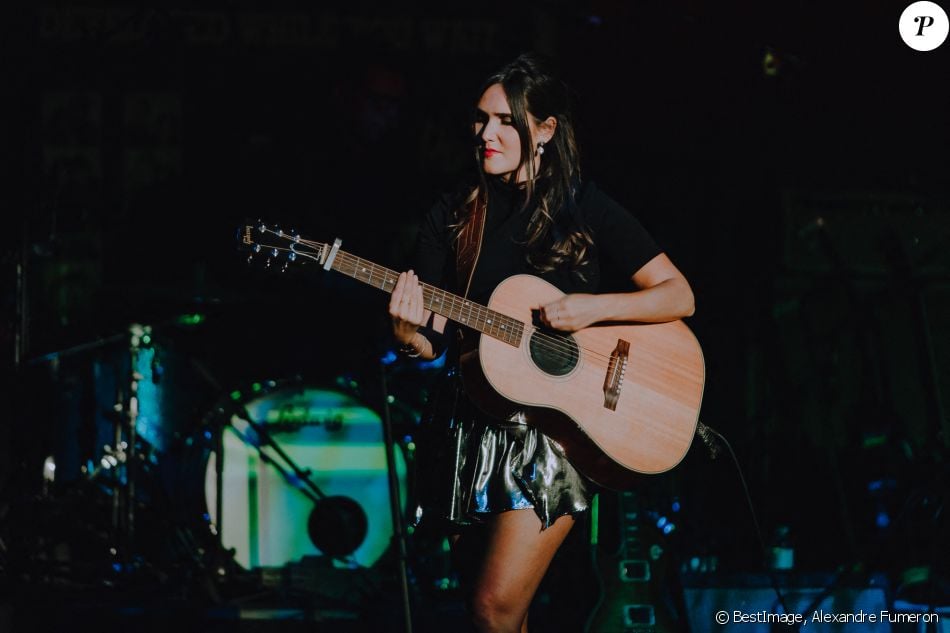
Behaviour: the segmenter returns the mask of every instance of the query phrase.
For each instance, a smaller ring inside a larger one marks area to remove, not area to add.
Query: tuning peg
[[[278,249],[276,247],[271,249],[271,257],[274,258],[278,257],[279,253]]]
[[[279,225],[274,225],[273,230],[278,236],[283,236],[283,232],[280,228]]]
[[[295,252],[289,252],[287,256],[288,262],[292,262],[296,261],[297,257],[297,253]]]
[[[259,244],[255,244],[253,247],[253,253],[260,253],[261,249],[261,245]]]
[[[257,226],[258,232],[262,233],[266,232],[267,228],[263,221],[262,220],[258,220]]]

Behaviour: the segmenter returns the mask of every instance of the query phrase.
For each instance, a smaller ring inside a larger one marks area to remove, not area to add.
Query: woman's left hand
[[[562,331],[571,332],[580,330],[602,319],[597,296],[590,294],[569,294],[561,297],[555,301],[541,306],[540,313],[541,321],[550,328]]]

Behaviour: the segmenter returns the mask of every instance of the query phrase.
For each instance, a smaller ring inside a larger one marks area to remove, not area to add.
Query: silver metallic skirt
[[[542,529],[549,527],[559,516],[587,511],[596,487],[572,466],[557,443],[538,430],[523,423],[523,414],[517,413],[507,420],[497,420],[480,411],[466,396],[457,371],[450,370],[431,403],[426,422],[427,427],[419,447],[420,459],[417,473],[420,495],[416,516],[418,522],[434,518],[459,526],[483,522],[489,515],[511,510],[532,508],[542,523]]]

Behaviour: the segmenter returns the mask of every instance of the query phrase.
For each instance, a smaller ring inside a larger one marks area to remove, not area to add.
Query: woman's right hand
[[[394,335],[398,342],[404,345],[411,344],[413,338],[418,330],[425,322],[425,313],[422,289],[417,276],[412,270],[400,274],[395,287],[392,293],[389,305],[389,313],[392,319]]]

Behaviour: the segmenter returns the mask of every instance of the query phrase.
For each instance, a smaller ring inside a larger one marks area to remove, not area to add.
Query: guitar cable
[[[752,519],[757,539],[760,545],[763,567],[769,579],[772,588],[785,614],[791,615],[776,577],[768,562],[768,552],[752,498],[740,463],[731,445],[723,435],[711,427],[699,421],[696,432],[707,448],[711,459],[716,459],[721,451],[720,443],[726,447],[736,468]],[[795,624],[793,630],[800,630],[799,625]]]

